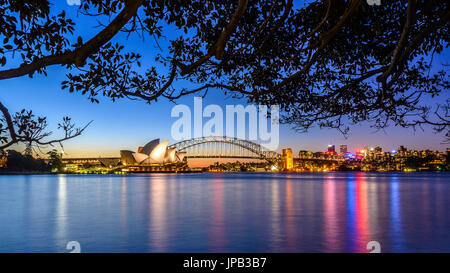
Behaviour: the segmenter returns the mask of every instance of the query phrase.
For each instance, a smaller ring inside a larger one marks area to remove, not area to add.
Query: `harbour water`
[[[70,252],[65,247],[70,240],[79,242],[82,252],[367,252],[367,242],[378,241],[382,252],[450,252],[450,174],[446,173],[310,173],[292,174],[270,173],[214,173],[186,174],[109,175],[0,175],[0,252]]]

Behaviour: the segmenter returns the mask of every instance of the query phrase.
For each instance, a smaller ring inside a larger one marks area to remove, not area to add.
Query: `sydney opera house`
[[[129,166],[129,165],[140,166],[158,166],[167,165],[185,162],[186,153],[182,152],[177,152],[175,148],[168,148],[168,144],[169,140],[164,141],[160,143],[160,139],[154,139],[146,144],[145,146],[139,148],[137,152],[126,150],[120,151],[122,165]]]
[[[168,148],[168,140],[161,142],[159,138],[151,141],[144,146],[138,148],[137,152],[125,150],[120,151],[120,157],[100,158],[63,158],[62,161],[67,167],[73,171],[80,171],[84,173],[110,172],[129,173],[166,172],[190,172],[187,163],[186,152],[177,152],[175,148]]]

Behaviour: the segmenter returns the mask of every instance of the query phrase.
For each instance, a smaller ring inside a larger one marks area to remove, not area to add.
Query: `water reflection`
[[[272,180],[271,182],[270,197],[271,207],[270,214],[268,215],[271,228],[271,237],[270,235],[271,248],[275,251],[279,244],[282,239],[282,229],[281,225],[282,223],[280,219],[281,215],[280,214],[280,207],[279,190],[280,182]]]
[[[360,252],[365,251],[366,246],[367,242],[372,241],[368,236],[370,233],[370,228],[368,219],[368,208],[367,187],[367,183],[365,179],[365,175],[360,173],[356,175],[355,195],[356,203],[356,238],[355,238],[357,249],[356,247],[355,251]]]
[[[421,204],[421,208],[419,212],[417,213],[425,220],[422,227],[425,234],[429,234],[431,231],[431,224],[432,218],[431,220],[431,215],[428,214],[428,210],[433,207],[432,201],[430,199],[431,192],[430,185],[429,183],[422,183],[421,186],[421,190],[423,194],[423,198],[420,200]]]
[[[225,226],[224,219],[223,188],[223,180],[219,178],[214,178],[212,182],[213,182],[213,196],[212,213],[211,222],[210,243],[211,247],[214,252],[226,252],[225,243]]]
[[[401,219],[400,202],[400,194],[399,183],[397,175],[391,176],[390,187],[391,185],[390,194],[390,224],[391,222],[390,231],[390,236],[392,243],[395,248],[402,249],[401,245],[402,239],[402,232],[401,227],[402,223]]]
[[[422,251],[450,252],[450,199],[450,176],[446,174],[400,174],[332,173],[327,174],[223,174],[157,175],[115,176],[28,176],[0,177],[0,252],[23,251],[65,252],[65,243],[72,240],[80,241],[84,252],[127,252],[131,251],[154,252],[367,252],[366,245],[371,240],[380,241],[383,252]]]
[[[155,178],[157,179],[151,180],[150,187],[150,201],[148,205],[148,210],[150,213],[150,218],[149,227],[148,231],[149,243],[150,248],[156,252],[163,252],[167,251],[167,221],[166,216],[167,206],[166,202],[169,201],[166,199],[167,181],[165,181],[159,177]]]
[[[120,214],[120,218],[121,228],[123,233],[127,233],[128,231],[126,223],[127,223],[127,211],[128,207],[127,205],[128,201],[127,194],[127,181],[125,177],[122,177],[121,180],[121,197]]]
[[[367,203],[368,221],[368,225],[370,229],[370,234],[376,234],[376,231],[379,229],[380,221],[379,219],[382,212],[382,205],[379,201],[379,191],[378,184],[384,184],[382,180],[374,176],[370,176],[367,180],[367,199],[368,197]],[[373,240],[379,241],[379,237],[375,236],[368,239]]]
[[[68,219],[67,210],[67,179],[66,175],[57,175],[58,182],[57,187],[57,193],[56,220],[55,218],[56,226],[56,236],[57,240],[64,240],[64,238],[67,238],[67,223]]]
[[[336,183],[332,177],[327,177],[325,181],[324,190],[324,194],[325,210],[324,215],[325,225],[324,229],[325,245],[325,252],[338,252],[340,249],[340,242],[342,238],[340,238],[341,234],[339,233],[338,222],[338,217],[343,215],[339,215],[337,210]]]
[[[284,214],[285,223],[286,243],[286,248],[288,252],[295,252],[298,247],[296,244],[296,230],[297,226],[296,221],[296,210],[294,202],[293,183],[292,179],[287,179],[285,183],[285,202],[286,202]]]
[[[355,198],[356,200],[355,191],[356,193],[355,178],[355,174],[350,174],[347,180],[347,211],[346,215],[347,219],[347,230],[348,248],[353,252],[358,251],[358,249],[355,245],[355,239],[358,236],[356,228],[356,203]]]

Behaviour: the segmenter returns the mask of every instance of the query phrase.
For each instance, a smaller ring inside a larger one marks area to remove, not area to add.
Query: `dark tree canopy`
[[[55,64],[68,68],[67,80],[62,83],[63,88],[85,94],[95,103],[98,96],[107,96],[114,100],[122,98],[141,99],[150,103],[161,98],[175,100],[185,95],[196,93],[203,94],[213,88],[222,90],[226,94],[244,98],[251,102],[270,105],[279,104],[283,113],[283,121],[304,129],[316,126],[337,128],[345,132],[348,124],[370,121],[375,127],[383,128],[390,124],[407,127],[431,123],[437,131],[448,134],[450,125],[447,68],[431,69],[433,59],[449,46],[450,9],[447,1],[432,0],[382,1],[381,5],[369,5],[365,0],[326,0],[295,3],[291,0],[278,1],[270,0],[251,1],[243,0],[192,1],[110,0],[105,1],[91,0],[80,1],[79,17],[96,17],[100,26],[96,35],[86,41],[75,35],[77,26],[65,13],[55,14],[48,0],[0,0],[0,32],[2,44],[0,48],[0,80],[46,73],[46,68]],[[160,47],[153,66],[141,67],[141,54],[126,51],[126,41],[113,38],[123,32],[128,33],[128,39],[142,39],[143,43],[155,42]],[[16,128],[5,107],[1,106],[4,118],[3,133],[10,133],[2,141],[8,143],[14,135],[12,128]],[[192,82],[195,89],[177,88],[182,82]],[[69,138],[84,129],[65,135]],[[22,139],[34,142],[33,136]]]
[[[7,153],[6,159],[7,159],[5,168],[0,168],[0,172],[4,170],[9,171],[32,171],[37,172],[50,171],[49,165],[47,165],[43,159],[37,158],[37,159],[28,154],[24,155],[18,152],[10,149]]]

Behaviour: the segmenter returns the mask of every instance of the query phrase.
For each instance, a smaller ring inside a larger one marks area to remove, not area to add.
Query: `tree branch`
[[[283,14],[276,24],[271,30],[268,35],[266,35],[261,45],[256,52],[255,55],[260,55],[267,43],[270,38],[274,34],[276,30],[278,30],[282,23],[284,23],[284,22],[288,16],[293,6],[293,2],[292,0],[288,0],[286,8]]]
[[[17,141],[17,136],[15,131],[14,128],[13,122],[10,114],[7,108],[0,102],[0,109],[2,112],[7,124],[10,135],[12,141]],[[1,150],[1,146],[0,148]]]
[[[385,83],[387,78],[392,72],[401,56],[401,52],[408,38],[410,32],[415,23],[416,20],[417,2],[416,0],[408,0],[407,13],[407,19],[405,24],[400,38],[396,46],[392,60],[389,67],[384,73],[377,77],[377,81]]]
[[[230,38],[232,34],[235,30],[240,19],[244,14],[248,4],[248,0],[239,0],[238,5],[233,15],[231,20],[226,27],[213,47],[209,50],[207,54],[202,57],[197,61],[187,66],[178,62],[177,64],[181,69],[181,76],[185,75],[189,73],[193,70],[201,65],[215,55],[216,59],[221,59],[227,42]]]
[[[283,87],[287,84],[301,75],[307,72],[315,62],[319,56],[319,55],[322,50],[333,38],[344,25],[349,18],[355,13],[361,4],[361,0],[350,0],[349,6],[347,8],[345,12],[337,24],[331,29],[327,32],[321,35],[320,36],[321,45],[315,52],[312,57],[308,60],[301,70],[290,76],[284,79],[279,83],[273,87],[268,89],[265,93],[273,92],[272,91]]]
[[[18,68],[0,71],[0,80],[23,76],[28,74],[31,75],[36,71],[45,67],[58,64],[63,65],[70,65],[74,64],[78,67],[83,66],[87,57],[94,53],[102,46],[112,39],[131,18],[137,14],[137,10],[142,4],[144,0],[128,0],[126,3],[124,8],[111,23],[94,37],[84,44],[75,50],[69,51],[63,54],[58,54],[44,57],[31,63],[22,65]]]
[[[46,118],[39,117],[35,120],[31,111],[27,112],[23,110],[15,115],[13,120],[7,108],[0,102],[0,110],[2,113],[7,125],[9,134],[9,141],[7,137],[2,137],[2,141],[7,143],[0,146],[0,151],[13,145],[19,143],[26,143],[30,145],[35,144],[43,146],[50,145],[52,146],[55,143],[59,143],[76,137],[82,134],[84,131],[92,122],[87,123],[83,128],[75,128],[75,126],[68,117],[63,118],[63,123],[58,124],[58,128],[62,128],[64,132],[64,137],[57,139],[46,141],[42,140],[51,135],[51,132],[46,132],[44,131],[47,126]]]

